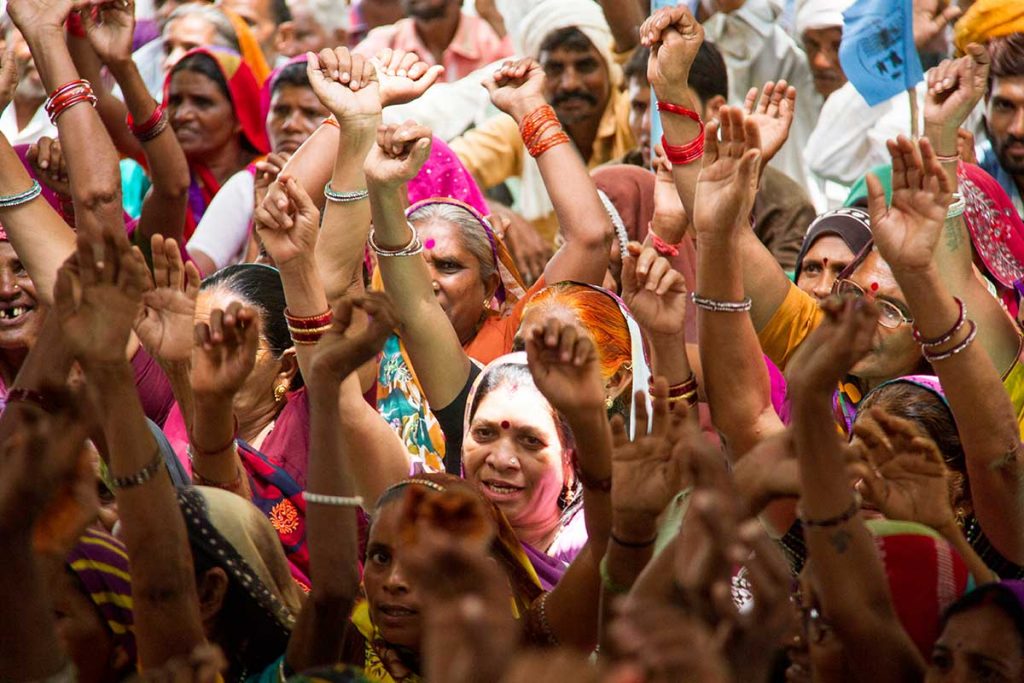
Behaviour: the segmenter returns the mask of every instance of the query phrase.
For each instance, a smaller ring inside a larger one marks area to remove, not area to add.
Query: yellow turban
[[[964,54],[966,46],[971,43],[983,44],[992,38],[999,37],[1015,33],[1024,33],[1024,0],[977,0],[955,25],[954,40],[958,56]]]

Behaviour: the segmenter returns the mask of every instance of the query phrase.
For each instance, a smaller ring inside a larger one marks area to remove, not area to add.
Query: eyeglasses
[[[886,328],[893,329],[905,323],[913,323],[913,319],[909,317],[894,303],[885,299],[875,298],[875,302],[880,308],[879,323]],[[832,294],[851,295],[855,297],[863,297],[866,293],[864,289],[854,282],[848,279],[837,279],[832,288]]]

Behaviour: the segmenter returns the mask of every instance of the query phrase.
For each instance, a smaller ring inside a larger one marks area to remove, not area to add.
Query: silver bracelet
[[[324,188],[324,195],[327,200],[338,203],[349,203],[363,200],[368,198],[368,190],[366,189],[344,192],[337,192],[332,189],[329,181]]]
[[[120,490],[137,487],[153,479],[165,465],[162,452],[158,446],[152,460],[144,467],[131,475],[120,477],[113,476],[111,471],[111,485],[115,490]]]
[[[960,216],[964,213],[966,205],[964,197],[958,193],[954,193],[953,197],[954,201],[950,206],[947,213],[946,220],[951,220]]]
[[[38,181],[33,180],[29,189],[22,192],[11,195],[4,196],[0,196],[0,208],[8,208],[18,206],[29,202],[40,196],[42,190]]]
[[[392,257],[411,256],[420,254],[423,250],[423,245],[419,238],[416,228],[410,223],[408,226],[412,234],[410,241],[405,246],[393,250],[381,248],[375,241],[375,229],[371,228],[368,239],[368,244],[378,257]]]
[[[691,293],[691,299],[696,307],[707,311],[718,312],[746,312],[752,309],[752,301],[750,297],[746,297],[742,300],[738,302],[721,301],[700,296],[695,293]]]
[[[364,500],[362,496],[352,496],[350,497],[319,494],[308,491],[302,493],[303,498],[306,502],[327,505],[343,507],[362,507]]]

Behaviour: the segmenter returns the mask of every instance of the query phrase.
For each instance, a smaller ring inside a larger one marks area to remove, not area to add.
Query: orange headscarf
[[[236,35],[242,60],[246,63],[256,80],[257,84],[260,88],[270,75],[271,70],[255,36],[252,32],[247,22],[239,15],[222,4],[218,4],[218,9],[230,20]]]

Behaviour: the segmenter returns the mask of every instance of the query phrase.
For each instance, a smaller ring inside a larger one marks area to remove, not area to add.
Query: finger
[[[561,330],[559,337],[558,349],[560,362],[564,363],[568,363],[572,361],[574,356],[575,345],[579,335],[575,326],[571,325],[566,325]]]
[[[755,87],[751,87],[746,94],[744,102],[744,111],[749,114],[754,112],[754,109],[757,103],[759,90]]]
[[[702,163],[702,168],[707,168],[715,162],[719,156],[719,150],[718,137],[720,129],[720,124],[717,120],[713,120],[705,126],[705,151]]]
[[[661,281],[671,269],[671,267],[667,259],[659,257],[653,263],[646,279],[646,290],[656,292],[661,286]]]
[[[210,351],[213,347],[213,345],[208,324],[203,322],[197,322],[194,326],[194,345],[204,351]]]
[[[634,433],[638,435],[648,434],[648,419],[647,402],[642,392],[638,392],[634,397],[635,403],[635,426]]]
[[[336,78],[341,84],[347,85],[353,90],[357,89],[357,85],[353,82],[356,76],[355,65],[354,63],[357,55],[352,55],[350,51],[345,48],[336,48],[334,52],[337,62],[337,71],[338,75]],[[360,60],[363,58],[358,56]]]
[[[392,62],[394,57],[396,56],[396,52],[390,48],[384,47],[376,54],[375,58],[386,73],[391,74],[395,73],[397,70]]]
[[[350,67],[351,79],[350,86],[354,91],[360,89],[366,82],[364,79],[365,58],[360,54],[355,54],[349,53],[351,61]]]
[[[37,157],[38,159],[37,165],[42,169],[48,169],[50,165],[50,151],[52,140],[47,137],[41,137],[38,141],[37,145],[38,153]]]
[[[398,66],[397,75],[403,77],[407,76],[410,70],[419,60],[418,56],[414,53],[410,52],[405,55]]]
[[[886,198],[885,190],[879,178],[873,173],[868,173],[866,177],[866,182],[868,198],[868,209],[871,225],[877,227],[883,223],[883,219],[888,210]]]
[[[669,269],[661,279],[655,293],[659,296],[664,296],[669,292],[673,292],[685,294],[687,291],[685,277],[680,273],[669,266]]]
[[[650,247],[645,247],[637,259],[637,266],[638,286],[644,286],[648,279],[648,275],[659,256],[656,250]]]
[[[337,81],[340,76],[338,58],[334,50],[325,48],[319,52],[314,60],[310,60],[311,67],[315,61],[318,67],[321,76],[333,81]]]
[[[587,335],[578,335],[575,345],[573,364],[577,367],[582,367],[586,365],[589,360],[595,356],[592,339]]]
[[[224,339],[223,322],[224,311],[218,308],[211,309],[209,322],[210,336],[212,342],[216,344],[222,343]]]
[[[637,257],[630,253],[623,259],[621,277],[623,294],[636,292],[640,286],[638,282],[637,271]]]
[[[154,234],[151,239],[152,269],[154,284],[157,288],[169,286],[169,267],[167,255],[164,249],[164,237],[159,234]]]
[[[188,298],[194,302],[196,300],[201,284],[201,276],[196,265],[190,261],[184,265],[185,281],[185,293]]]
[[[664,377],[659,376],[655,379],[650,391],[653,411],[651,429],[651,433],[662,437],[668,431],[669,423],[668,382]],[[638,391],[634,397],[637,404],[646,403],[646,397],[643,391]]]
[[[181,291],[183,282],[184,268],[178,243],[173,239],[167,239],[164,243],[164,256],[166,267],[166,285],[177,291]]]
[[[54,306],[60,320],[64,320],[73,315],[77,307],[77,293],[81,287],[79,276],[70,268],[65,265],[58,270],[54,288]]]
[[[625,422],[621,415],[614,415],[610,422],[613,444],[616,448],[612,455],[613,459],[624,455],[617,449],[625,444],[629,443],[629,438],[625,428]]]

